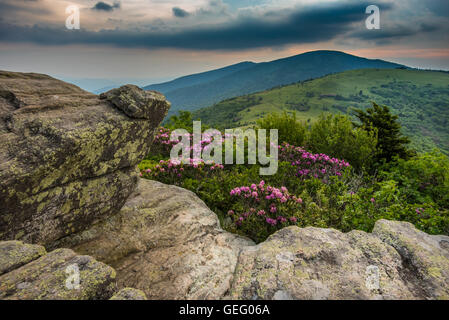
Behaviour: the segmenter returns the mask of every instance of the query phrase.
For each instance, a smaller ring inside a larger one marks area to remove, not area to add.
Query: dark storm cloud
[[[38,26],[29,27],[25,26],[17,26],[0,23],[0,40],[15,42],[30,42],[47,45],[92,44],[102,44],[126,47],[165,48],[196,49],[201,50],[224,50],[245,49],[293,44],[311,43],[331,40],[350,31],[355,22],[362,29],[366,18],[365,9],[371,3],[358,1],[314,5],[293,10],[273,12],[267,15],[246,17],[241,17],[220,25],[206,25],[189,29],[153,32],[130,30],[103,30],[96,32],[84,30],[69,30]],[[391,9],[391,5],[385,5],[380,9],[387,10]]]
[[[173,7],[172,10],[174,16],[180,18],[188,17],[190,15],[187,11],[182,9],[182,8],[177,7]]]
[[[113,11],[114,9],[118,9],[120,8],[120,4],[119,2],[115,2],[115,3],[111,5],[107,3],[100,1],[95,4],[93,8],[92,6],[92,10],[103,11]]]
[[[409,24],[405,26],[403,25],[399,25],[387,28],[382,28],[379,30],[363,30],[349,34],[348,37],[363,40],[374,40],[377,44],[391,43],[393,40],[402,38],[415,36],[423,33],[434,32],[440,29],[441,27],[437,25],[423,23],[418,26],[414,26]]]

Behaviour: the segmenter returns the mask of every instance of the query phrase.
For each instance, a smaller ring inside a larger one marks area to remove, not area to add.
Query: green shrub
[[[341,115],[322,114],[317,121],[312,124],[306,147],[313,152],[318,153],[323,153],[341,159],[348,161],[356,170],[360,171],[371,166],[376,155],[376,148],[377,140],[375,134],[361,129],[354,128],[352,123],[349,117]]]
[[[304,146],[307,140],[307,136],[308,132],[306,123],[298,121],[296,117],[296,112],[290,115],[285,112],[282,114],[278,114],[274,113],[270,114],[259,120],[257,122],[259,128],[268,130],[273,129],[277,129],[279,142],[287,142],[294,145],[299,146]]]
[[[258,121],[259,127],[263,129],[278,129],[279,142],[286,142],[290,144],[303,147],[315,153],[323,153],[333,157],[348,161],[357,171],[361,171],[371,168],[376,156],[376,150],[377,140],[374,132],[368,132],[362,129],[354,128],[352,121],[348,116],[327,114],[323,114],[310,126],[303,122],[297,121],[296,114],[290,115],[284,113],[283,115],[275,114],[270,114]]]
[[[397,162],[384,167],[384,171],[380,174],[383,178],[397,181],[399,187],[409,203],[416,203],[420,204],[429,203],[433,203],[444,208],[449,209],[449,158],[441,153],[436,151],[435,152],[418,155],[408,160],[401,159],[397,159]]]

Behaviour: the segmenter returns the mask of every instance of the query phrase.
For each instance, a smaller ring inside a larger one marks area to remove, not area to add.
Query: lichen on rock
[[[221,299],[229,289],[237,262],[238,256],[243,247],[254,245],[251,240],[223,231],[220,226],[217,216],[195,195],[187,190],[153,181],[141,179],[137,188],[117,215],[112,216],[84,231],[61,240],[58,245],[64,247],[69,247],[80,253],[90,255],[114,267],[117,271],[118,288],[131,287],[142,290],[149,299]]]
[[[145,91],[134,85],[126,85],[119,88],[113,89],[100,95],[100,99],[104,99],[109,101],[117,108],[132,118],[140,119],[155,120],[154,113],[163,113],[167,107],[167,103],[168,103],[163,95],[155,91]],[[155,123],[157,126],[159,123]]]
[[[5,241],[0,243],[0,275],[8,272],[39,258],[41,256],[46,254],[45,248],[39,245],[34,245],[26,244],[22,242],[18,241]]]
[[[448,241],[449,237],[441,236],[430,236],[419,230],[409,223],[381,220],[377,223],[372,234],[359,231],[352,231],[346,234],[333,229],[306,228],[290,227],[282,229],[271,236],[264,242],[252,248],[247,248],[241,252],[231,290],[231,297],[237,299],[331,299],[335,300],[348,299],[448,299],[449,289],[449,251],[441,245],[441,241]]]
[[[119,89],[121,97],[126,97],[126,102],[140,111],[132,117],[128,111],[116,106],[114,97],[102,99],[75,86],[52,78],[46,75],[17,73],[0,71],[0,240],[19,240],[51,246],[54,241],[72,233],[83,230],[91,224],[120,210],[137,183],[136,165],[148,153],[156,128],[165,116],[170,105],[161,94],[145,91],[134,86],[125,86]]]
[[[114,269],[88,256],[81,256],[69,249],[58,249],[44,255],[41,246],[31,246],[22,243],[0,242],[0,247],[9,247],[13,249],[8,255],[14,256],[13,252],[30,253],[26,259],[27,263],[17,264],[9,268],[7,272],[0,276],[0,299],[15,300],[74,300],[107,299],[111,297],[115,290],[115,278],[116,274]],[[41,256],[36,259],[36,254]]]

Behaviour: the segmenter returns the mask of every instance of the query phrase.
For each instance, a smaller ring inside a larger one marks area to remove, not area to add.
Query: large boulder
[[[0,242],[0,259],[1,263],[0,278],[0,299],[13,300],[72,300],[107,299],[111,297],[115,290],[115,271],[110,267],[88,256],[81,256],[68,249],[57,249],[47,254],[44,248],[38,245],[29,245],[16,241]]]
[[[170,105],[161,94],[145,91],[130,85],[104,94],[101,98],[72,85],[41,74],[26,74],[0,71],[0,240],[20,240],[52,247],[55,240],[85,229],[93,223],[119,211],[137,184],[136,164],[148,153],[155,130],[166,114]]]
[[[112,216],[84,231],[65,238],[58,242],[58,246],[69,247],[79,253],[90,255],[114,267],[117,272],[118,288],[133,287],[144,291],[148,299],[219,299],[225,296],[230,288],[239,254],[244,246],[255,245],[252,241],[224,231],[220,227],[218,218],[194,193],[178,187],[166,185],[161,183],[142,179],[137,188],[117,215]]]
[[[371,234],[360,231],[352,231],[346,234],[336,230],[330,229],[288,227],[279,231],[257,246],[247,248],[241,252],[230,293],[232,298],[241,299],[449,299],[449,236],[432,236],[417,230],[411,223],[379,220]]]

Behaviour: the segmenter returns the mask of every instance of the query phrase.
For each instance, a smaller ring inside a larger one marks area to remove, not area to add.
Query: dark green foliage
[[[192,125],[194,120],[191,113],[187,111],[179,111],[179,113],[180,114],[171,116],[167,122],[166,120],[165,127],[172,130],[177,129],[184,129],[191,133],[192,133]],[[202,125],[202,128],[205,130],[209,128],[207,125]]]
[[[448,157],[436,151],[416,156],[408,160],[398,159],[396,163],[385,166],[381,174],[382,178],[386,180],[392,180],[396,181],[400,190],[409,202],[425,204],[424,203],[432,204],[438,207],[449,209],[449,162]]]
[[[401,126],[398,120],[398,116],[392,114],[387,106],[382,107],[373,102],[373,107],[369,108],[365,111],[358,109],[354,110],[355,115],[362,124],[355,123],[355,126],[361,128],[370,133],[377,134],[377,152],[376,159],[378,163],[385,161],[386,162],[390,162],[396,156],[403,159],[408,159],[411,155],[411,151],[406,147],[410,142],[409,138],[402,135],[401,132]]]

